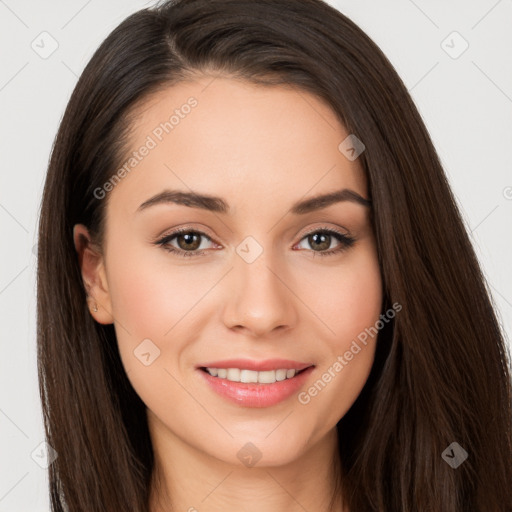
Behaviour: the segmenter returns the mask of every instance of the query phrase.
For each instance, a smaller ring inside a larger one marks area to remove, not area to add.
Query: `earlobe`
[[[110,296],[105,269],[105,264],[103,256],[99,250],[94,244],[87,228],[82,224],[76,224],[73,229],[73,238],[83,282],[88,299],[88,304],[91,315],[98,323],[105,324],[109,324],[113,323],[113,319]]]

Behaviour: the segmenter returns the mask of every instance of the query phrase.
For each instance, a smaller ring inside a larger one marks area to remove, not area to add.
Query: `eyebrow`
[[[230,209],[228,203],[220,197],[201,194],[194,192],[186,192],[169,190],[166,190],[146,200],[139,206],[137,212],[144,210],[151,206],[170,203],[189,207],[202,209],[213,212],[225,214],[229,213]],[[301,215],[325,208],[333,204],[345,201],[353,202],[369,208],[372,204],[371,200],[364,198],[356,192],[350,189],[342,189],[334,192],[320,195],[296,202],[289,211],[295,215]]]

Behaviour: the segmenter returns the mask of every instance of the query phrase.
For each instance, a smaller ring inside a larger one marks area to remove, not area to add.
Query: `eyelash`
[[[181,257],[202,256],[206,255],[207,250],[195,251],[184,251],[169,245],[170,241],[180,235],[185,233],[190,234],[197,234],[203,236],[209,240],[212,241],[210,237],[203,232],[184,227],[186,228],[180,228],[167,235],[155,242],[155,245],[161,246],[167,251]],[[340,242],[339,247],[325,251],[312,251],[314,256],[318,255],[323,256],[331,256],[342,252],[349,248],[355,243],[356,239],[331,228],[318,228],[305,234],[300,241],[309,236],[315,234],[322,234],[331,235]]]

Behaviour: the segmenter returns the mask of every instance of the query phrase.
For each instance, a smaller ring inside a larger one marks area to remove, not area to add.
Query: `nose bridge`
[[[225,321],[228,326],[243,326],[252,331],[260,333],[273,330],[276,326],[289,326],[295,322],[295,315],[293,295],[286,285],[287,279],[280,260],[270,244],[270,236],[261,241],[252,236],[248,236],[237,246],[233,270],[231,274],[230,289],[227,306],[225,310]]]

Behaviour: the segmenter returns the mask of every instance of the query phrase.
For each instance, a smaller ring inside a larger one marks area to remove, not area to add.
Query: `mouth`
[[[225,379],[231,382],[248,384],[252,383],[263,384],[271,384],[287,380],[294,378],[313,366],[313,365],[300,369],[279,368],[275,370],[256,371],[247,369],[235,368],[198,367],[200,370],[208,374],[212,377],[220,379]]]
[[[196,370],[209,389],[226,401],[241,407],[260,408],[269,407],[281,403],[285,403],[304,386],[308,383],[310,374],[314,371],[315,365],[310,365],[298,363],[299,368],[283,368],[283,362],[275,369],[257,371],[245,368],[234,367],[198,366]]]

